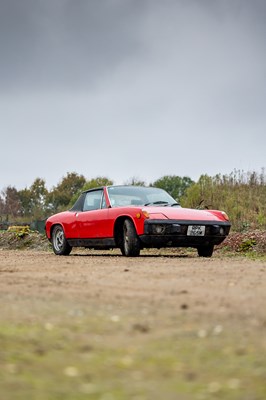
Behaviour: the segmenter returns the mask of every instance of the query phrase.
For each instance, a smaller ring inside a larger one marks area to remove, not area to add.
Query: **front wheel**
[[[52,235],[52,244],[53,250],[56,255],[69,255],[72,249],[72,247],[68,244],[66,239],[65,236],[63,228],[59,225],[57,225],[53,228]]]
[[[205,246],[201,246],[197,248],[199,257],[211,257],[213,253],[214,247],[213,245],[209,245]]]
[[[124,222],[123,227],[123,237],[122,244],[121,248],[122,254],[128,257],[135,257],[139,256],[140,252],[140,242],[135,229],[134,225],[132,221],[128,219],[127,218]]]

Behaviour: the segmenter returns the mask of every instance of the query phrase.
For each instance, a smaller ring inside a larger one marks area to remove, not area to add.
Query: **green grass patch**
[[[265,342],[259,340],[253,341],[251,336],[235,329],[218,326],[203,328],[195,323],[188,326],[184,316],[168,326],[167,333],[158,329],[158,335],[155,326],[149,328],[131,316],[120,319],[115,315],[101,314],[92,316],[74,316],[67,321],[62,318],[55,322],[37,323],[12,323],[6,322],[0,326],[0,365],[1,397],[6,400],[60,400],[74,400],[97,399],[101,400],[148,399],[217,399],[236,400],[251,399],[262,400],[266,398],[266,379]]]

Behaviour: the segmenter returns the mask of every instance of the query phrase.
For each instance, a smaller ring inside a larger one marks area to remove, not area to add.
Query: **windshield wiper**
[[[180,206],[180,204],[176,202],[176,203],[171,204],[171,207],[176,206]]]
[[[157,201],[153,202],[150,202],[145,204],[145,206],[152,205],[165,205],[165,206],[169,205],[169,203],[165,201]]]

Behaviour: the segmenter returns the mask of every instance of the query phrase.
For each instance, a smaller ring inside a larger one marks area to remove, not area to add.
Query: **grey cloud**
[[[142,6],[140,1],[133,2],[105,0],[97,1],[59,1],[1,0],[0,24],[1,50],[1,86],[27,89],[28,85],[37,88],[48,87],[80,87],[90,85],[103,73],[109,72],[122,60],[129,57],[138,50],[141,46],[134,34],[136,27],[135,20],[141,17]]]
[[[61,0],[57,1],[45,0],[0,0],[0,31],[1,69],[0,82],[2,89],[10,90],[11,86],[15,91],[20,87],[25,90],[30,87],[37,89],[51,87],[61,89],[88,89],[106,76],[110,79],[113,71],[125,62],[141,59],[153,54],[158,49],[167,62],[175,61],[175,67],[185,73],[190,70],[209,73],[205,57],[211,66],[216,67],[213,57],[225,65],[220,64],[220,68],[227,67],[226,62],[233,68],[232,63],[239,53],[242,58],[245,42],[253,39],[245,36],[249,34],[264,47],[266,3],[258,0],[252,2],[240,0],[230,1],[205,0],[201,1],[189,0],[184,1],[132,0]],[[224,48],[226,44],[228,59],[219,60],[220,45],[222,50],[221,57],[225,57]],[[172,60],[173,54],[179,55],[178,59]],[[154,62],[159,64],[161,60],[155,57]]]
[[[50,182],[56,183],[66,171],[75,170],[85,176],[103,174],[120,182],[135,174],[150,181],[166,174],[190,175],[194,180],[202,173],[230,172],[235,168],[256,168],[265,166],[266,42],[266,2],[261,0],[25,0],[0,0],[0,133],[4,139],[6,152],[1,160],[4,166],[9,161],[6,154],[10,154],[18,161],[25,152],[30,152],[34,168],[23,159],[23,176],[16,175],[16,168],[0,168],[0,185],[25,181],[25,174],[29,183],[39,174]],[[92,164],[98,168],[91,170]]]

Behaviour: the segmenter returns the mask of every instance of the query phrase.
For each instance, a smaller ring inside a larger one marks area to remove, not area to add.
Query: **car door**
[[[87,192],[84,201],[83,210],[76,214],[77,223],[78,237],[82,239],[97,238],[104,238],[112,236],[109,219],[109,210],[106,205],[104,194],[102,189],[99,189]]]

